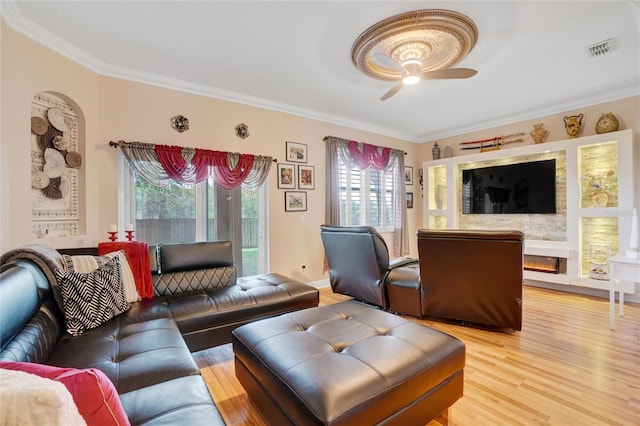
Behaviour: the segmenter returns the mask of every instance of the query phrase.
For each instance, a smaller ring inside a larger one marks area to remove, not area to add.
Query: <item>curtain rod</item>
[[[325,142],[330,138],[339,140],[343,142],[351,142],[351,140],[346,139],[338,137],[332,136],[325,136],[323,139]],[[404,155],[405,155],[409,154],[405,151],[403,151]],[[360,143],[362,142],[354,141]],[[392,149],[394,148],[389,148]],[[384,148],[383,146],[382,148]]]
[[[109,141],[109,146],[116,148],[118,148],[122,142],[123,144],[127,143],[131,143],[123,140],[118,140],[117,142],[111,141]],[[272,162],[277,163],[277,158],[273,158],[272,161]],[[237,155],[241,155],[238,153],[228,152],[228,153]],[[187,148],[190,149],[194,149],[192,148]]]

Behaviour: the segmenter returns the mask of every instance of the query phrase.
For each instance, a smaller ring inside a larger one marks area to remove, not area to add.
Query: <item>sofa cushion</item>
[[[198,334],[203,331],[236,326],[258,319],[294,310],[317,306],[319,298],[318,290],[312,287],[279,274],[264,274],[255,276],[239,278],[236,285],[207,291],[202,290],[176,294],[165,298],[172,315],[189,346],[193,350],[199,350],[204,347],[193,346],[194,342],[192,334]],[[229,331],[227,339],[231,340]]]
[[[120,394],[180,377],[192,375],[199,375],[199,371],[174,321],[170,317],[134,323],[126,323],[126,314],[117,317],[101,326],[86,332],[82,335],[76,337],[68,335],[62,337],[46,363],[63,367],[88,368],[97,368],[104,372],[113,383]]]
[[[114,385],[100,370],[94,369],[81,370],[73,368],[61,368],[42,364],[19,362],[0,362],[0,368],[4,369],[22,371],[62,383],[71,394],[78,410],[88,425],[105,426],[113,425],[122,426],[130,424]]]
[[[120,395],[125,410],[129,415],[131,423],[137,425],[152,425],[156,424],[169,425],[207,425],[216,426],[225,424],[213,400],[205,383],[200,376],[186,376],[139,389]]]
[[[56,270],[55,274],[62,294],[64,314],[68,332],[76,337],[85,331],[100,325],[130,308],[130,304],[126,300],[121,275],[121,269],[118,257],[114,257],[95,271],[88,273]]]

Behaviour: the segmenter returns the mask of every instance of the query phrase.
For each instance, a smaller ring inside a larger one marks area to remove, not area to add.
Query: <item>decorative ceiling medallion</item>
[[[351,55],[352,61],[357,68],[366,75],[379,80],[392,81],[401,80],[404,74],[397,67],[391,68],[379,61],[372,59],[372,55],[385,55],[399,64],[407,64],[409,60],[421,67],[416,73],[445,69],[452,67],[464,59],[476,44],[478,37],[478,29],[474,22],[465,15],[453,11],[438,9],[424,9],[396,15],[376,23],[361,34],[352,46]]]
[[[249,127],[245,124],[244,123],[240,123],[235,127],[235,131],[236,135],[237,136],[242,139],[247,139],[250,135]]]
[[[185,117],[181,115],[178,115],[171,118],[171,127],[177,131],[181,133],[185,131],[189,130],[189,120]]]

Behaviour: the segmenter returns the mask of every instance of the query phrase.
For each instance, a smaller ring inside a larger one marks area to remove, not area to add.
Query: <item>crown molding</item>
[[[0,10],[2,17],[9,27],[36,42],[97,73],[99,73],[104,64],[100,61],[88,53],[54,34],[37,24],[23,17],[18,8],[16,0],[4,0],[0,2],[3,6]]]
[[[280,112],[315,120],[369,132],[376,134],[413,142],[419,141],[411,135],[400,132],[393,132],[386,128],[371,125],[361,122],[345,119],[341,117],[294,106],[248,95],[151,73],[106,63],[100,60],[24,17],[20,12],[16,0],[2,0],[0,10],[0,15],[9,27],[36,42],[83,66],[100,75],[161,87],[169,89],[256,107]]]
[[[424,134],[418,138],[414,138],[413,142],[423,143],[469,133],[503,126],[524,121],[532,120],[551,115],[561,113],[602,103],[614,101],[634,96],[640,96],[640,86],[631,86],[607,93],[579,99],[535,110],[531,110],[524,113],[505,116],[495,120],[487,121],[480,123],[475,123],[453,129],[447,129],[441,132]]]

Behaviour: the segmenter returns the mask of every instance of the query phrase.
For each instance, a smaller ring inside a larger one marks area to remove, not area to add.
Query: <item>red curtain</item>
[[[224,152],[206,150],[196,148],[194,158],[192,162],[196,167],[199,173],[205,164],[213,167],[215,181],[225,189],[232,189],[240,186],[250,173],[254,162],[254,155],[250,154],[238,154],[238,161],[234,169],[231,165],[230,156]]]
[[[391,149],[387,147],[384,148],[380,151],[379,147],[370,144],[362,143],[362,150],[360,150],[356,141],[349,141],[347,145],[350,154],[355,163],[357,164],[360,169],[365,169],[370,166],[377,170],[383,170],[388,166],[390,158]]]
[[[182,147],[177,146],[159,145],[155,145],[156,154],[161,165],[169,177],[181,183],[189,183],[193,184],[193,175],[189,165],[184,158],[182,154]]]
[[[229,154],[225,152],[201,149],[196,148],[191,164],[187,163],[182,154],[182,148],[178,146],[155,145],[155,150],[160,164],[170,178],[178,182],[188,184],[195,184],[207,178],[212,166],[215,181],[226,189],[232,189],[240,186],[251,172],[254,161],[254,154],[238,154],[237,164],[232,168]]]

